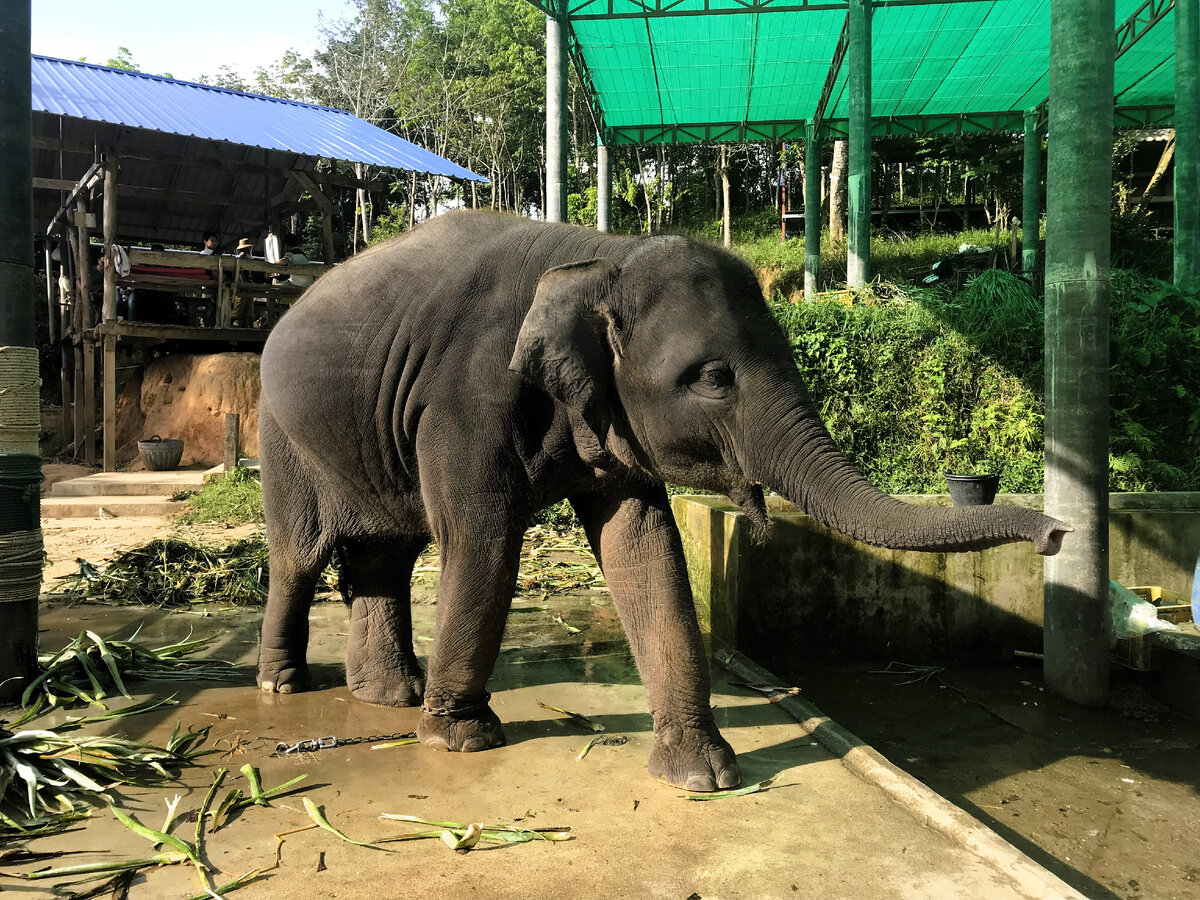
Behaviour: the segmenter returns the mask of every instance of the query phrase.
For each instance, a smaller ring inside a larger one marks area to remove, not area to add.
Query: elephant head
[[[767,484],[818,521],[866,543],[889,548],[937,551],[973,550],[1028,539],[1040,554],[1056,554],[1069,525],[1031,510],[1014,507],[930,508],[907,504],[877,490],[838,450],[821,420],[795,367],[785,335],[770,313],[751,269],[733,256],[681,237],[647,239],[619,258],[599,258],[549,269],[540,279],[532,305],[521,328],[510,368],[543,387],[566,408],[581,458],[602,469],[626,466],[662,480],[726,493],[761,528],[768,520],[761,485]]]

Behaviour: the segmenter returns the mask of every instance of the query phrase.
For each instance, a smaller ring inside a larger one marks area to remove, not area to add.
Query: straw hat
[[[236,249],[240,251],[244,250],[249,251],[253,249],[253,244],[248,237],[242,237],[239,242]]]

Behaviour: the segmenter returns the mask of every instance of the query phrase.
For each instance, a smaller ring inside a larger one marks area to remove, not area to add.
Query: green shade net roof
[[[833,133],[844,132],[847,113],[846,1],[810,0],[565,0],[573,61],[585,84],[606,144],[802,139],[806,122],[819,120]],[[872,4],[872,111],[875,134],[1021,130],[1024,111],[1045,105],[1049,91],[1050,0],[879,0]],[[1116,126],[1144,126],[1170,123],[1174,101],[1174,17],[1172,0],[1116,0],[1114,21]],[[531,0],[545,12],[554,8],[554,0]]]

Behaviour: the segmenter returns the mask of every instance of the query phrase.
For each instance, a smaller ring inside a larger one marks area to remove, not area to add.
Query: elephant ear
[[[587,463],[602,468],[610,467],[614,460],[604,445],[612,421],[610,388],[613,360],[620,351],[619,332],[612,301],[619,270],[609,259],[594,259],[551,268],[540,277],[532,305],[523,322],[509,368],[543,389],[567,407],[579,452]]]

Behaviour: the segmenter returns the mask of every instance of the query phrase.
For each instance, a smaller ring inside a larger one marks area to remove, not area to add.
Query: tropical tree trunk
[[[726,248],[732,246],[730,201],[731,197],[731,189],[728,168],[728,153],[726,145],[722,144],[720,156],[720,173],[722,189],[722,208],[723,244]]]
[[[839,243],[845,240],[844,201],[844,177],[848,163],[847,141],[843,139],[834,141],[832,162],[829,179],[829,229],[831,243]]]

